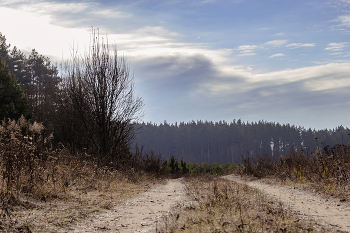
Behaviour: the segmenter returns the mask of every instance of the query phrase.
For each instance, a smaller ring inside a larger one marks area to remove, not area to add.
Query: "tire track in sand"
[[[172,208],[177,202],[181,201],[184,195],[182,178],[177,179],[172,179],[167,181],[166,184],[160,184],[134,198],[128,200],[124,203],[90,217],[77,225],[74,230],[69,232],[120,232],[124,233],[135,232],[148,232],[155,229],[158,220],[162,219],[165,215],[169,214]]]
[[[234,175],[229,175],[222,178],[224,178],[256,188],[282,202],[288,207],[299,213],[310,217],[314,219],[319,223],[328,224],[332,226],[338,227],[338,229],[346,232],[350,232],[350,207],[348,203],[340,202],[340,200],[335,198],[323,198],[319,195],[307,191],[279,185],[272,185],[264,183],[257,181],[250,181]]]

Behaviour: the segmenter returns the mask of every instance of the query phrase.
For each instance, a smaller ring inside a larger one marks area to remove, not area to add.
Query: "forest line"
[[[170,124],[166,122],[160,124],[148,123],[143,123],[139,125],[140,128],[135,137],[134,145],[143,146],[146,151],[152,149],[155,153],[159,153],[164,158],[169,158],[172,154],[178,159],[184,158],[186,162],[234,163],[238,163],[248,156],[256,156],[254,155],[267,156],[277,159],[282,155],[288,154],[291,150],[298,151],[303,150],[307,153],[311,153],[317,146],[321,148],[327,146],[331,147],[337,144],[348,144],[349,140],[350,129],[346,127],[340,126],[334,129],[328,129],[318,130],[287,124],[281,124],[273,122],[262,121],[256,122],[245,122],[240,119],[231,122],[221,121],[217,122],[207,121],[196,121],[176,123]]]

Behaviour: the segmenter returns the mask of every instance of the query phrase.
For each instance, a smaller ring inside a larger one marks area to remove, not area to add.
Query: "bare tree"
[[[118,57],[116,49],[110,50],[107,39],[102,38],[92,30],[92,44],[88,52],[83,56],[79,56],[73,51],[71,59],[64,63],[62,71],[63,80],[62,85],[64,91],[60,99],[60,107],[59,116],[61,120],[64,137],[77,147],[87,147],[92,148],[97,152],[101,159],[107,160],[112,159],[120,161],[126,153],[129,153],[130,144],[134,136],[137,126],[143,115],[142,108],[144,104],[142,98],[135,96],[133,80],[128,66],[125,57]]]

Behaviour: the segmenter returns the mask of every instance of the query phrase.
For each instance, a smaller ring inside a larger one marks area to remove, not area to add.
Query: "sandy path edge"
[[[327,224],[338,227],[338,229],[346,232],[350,232],[350,208],[347,204],[342,203],[338,200],[325,199],[313,193],[280,185],[272,185],[268,184],[258,181],[252,181],[240,177],[235,175],[230,175],[222,177],[223,178],[247,185],[258,189],[280,201],[295,211],[299,212],[310,217],[311,217],[321,223]]]
[[[146,192],[139,195],[121,204],[97,214],[79,223],[72,229],[67,232],[121,232],[125,233],[134,232],[147,232],[156,230],[158,220],[170,213],[171,209],[180,201],[183,199],[184,189],[183,178],[171,179],[164,184],[158,184]]]

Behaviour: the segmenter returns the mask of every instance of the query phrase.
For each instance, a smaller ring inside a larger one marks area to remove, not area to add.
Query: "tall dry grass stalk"
[[[0,198],[0,202],[2,205],[2,215],[9,214],[9,207],[14,198],[14,194],[18,199],[19,193],[23,192],[30,193],[36,193],[40,188],[38,184],[43,179],[41,170],[37,168],[42,166],[48,159],[49,155],[53,152],[44,149],[49,142],[52,136],[43,139],[41,133],[44,128],[42,124],[35,122],[31,125],[23,116],[17,121],[13,120],[3,121],[0,127],[0,169],[1,173],[0,186],[1,195]]]

